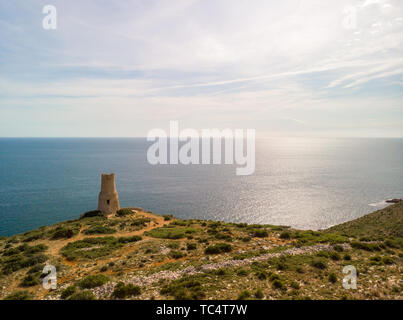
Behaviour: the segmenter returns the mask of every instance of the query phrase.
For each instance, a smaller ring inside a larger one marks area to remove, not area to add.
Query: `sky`
[[[140,137],[155,128],[168,129],[170,120],[178,120],[181,128],[256,129],[257,136],[267,137],[278,136],[403,137],[403,2],[399,0],[252,0],[114,0],[87,0],[73,1],[51,0],[0,0],[0,137]],[[42,22],[46,15],[42,12],[44,5],[53,5],[57,11],[57,29],[48,30],[43,28]]]

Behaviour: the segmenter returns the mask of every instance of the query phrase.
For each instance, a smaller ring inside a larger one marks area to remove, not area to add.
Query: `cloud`
[[[379,61],[374,63],[375,67],[371,68],[367,68],[372,66],[371,65],[367,66],[366,70],[355,73],[349,74],[341,78],[332,81],[326,88],[332,88],[340,85],[346,82],[352,81],[351,83],[344,86],[347,88],[355,86],[359,84],[365,83],[369,81],[374,79],[383,78],[398,74],[401,74],[401,69],[398,68],[403,66],[403,59],[399,58],[392,61]],[[384,72],[389,70],[394,70],[391,72]]]
[[[0,114],[3,120],[0,135],[16,134],[29,135],[61,134],[62,128],[65,135],[79,133],[87,135],[101,134],[100,126],[91,121],[91,115],[97,118],[97,123],[106,123],[103,115],[108,114],[114,121],[108,124],[111,128],[108,134],[144,134],[147,125],[161,124],[177,117],[196,127],[214,126],[237,127],[248,119],[248,124],[267,131],[277,126],[278,120],[290,130],[321,130],[332,121],[325,115],[340,110],[364,110],[367,105],[376,114],[395,119],[402,116],[394,111],[401,102],[402,96],[397,89],[403,80],[403,61],[401,57],[403,42],[403,5],[398,1],[364,1],[344,0],[325,3],[317,0],[291,1],[273,1],[257,0],[252,3],[241,0],[201,1],[140,1],[111,2],[86,0],[78,2],[53,0],[58,12],[58,29],[52,33],[41,29],[42,7],[38,1],[16,1],[0,4]],[[350,30],[342,28],[346,5],[357,8],[357,28]],[[351,112],[352,119],[339,119],[341,129],[343,123],[360,119],[360,115]],[[128,119],[141,119],[142,124],[134,128]],[[74,131],[66,125],[56,126],[64,121],[72,124]],[[33,125],[15,124],[17,118]],[[83,114],[87,122],[78,120]]]
[[[392,76],[398,75],[402,75],[403,73],[403,68],[401,68],[395,70],[381,73],[372,75],[371,76],[363,77],[357,80],[356,80],[349,84],[344,87],[349,88],[357,86],[370,81],[373,80],[377,79],[388,78]]]

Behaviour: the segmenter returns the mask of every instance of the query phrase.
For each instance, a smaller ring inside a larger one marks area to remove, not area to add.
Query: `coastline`
[[[117,173],[117,190],[123,192],[121,200],[123,206],[137,205],[157,213],[169,213],[183,219],[193,218],[197,215],[201,219],[221,220],[229,222],[264,223],[287,225],[291,223],[294,228],[318,230],[359,217],[376,209],[367,205],[391,197],[401,197],[403,193],[402,182],[403,163],[396,160],[401,159],[402,140],[390,141],[343,139],[271,139],[263,141],[258,139],[256,148],[258,160],[256,174],[242,179],[235,177],[232,166],[151,166],[145,159],[148,145],[146,139],[66,139],[48,139],[22,140],[0,143],[0,152],[3,156],[0,162],[4,169],[0,171],[0,235],[12,235],[77,217],[80,213],[92,209],[96,204],[99,187],[99,174],[104,170]],[[378,150],[377,155],[367,159],[373,150]]]
[[[395,203],[390,203],[386,202],[391,199],[386,199],[376,203],[371,203],[367,205],[375,208],[371,211],[369,211],[362,216],[365,216],[372,213],[386,208],[393,205]],[[0,234],[0,238],[4,238],[4,237],[8,238],[29,232],[44,226],[51,226],[60,224],[67,221],[76,219],[72,216],[71,219],[63,220],[56,221],[50,224],[41,225],[40,227],[28,229],[27,230],[8,235]],[[329,229],[335,226],[355,220],[361,218],[359,217],[354,218],[336,224],[330,225],[324,228],[313,229],[293,227],[293,226],[286,224],[279,226],[285,226],[296,229],[300,230],[304,230],[321,231]],[[215,221],[219,221],[229,223],[241,223],[256,224],[255,223],[228,221],[224,221],[212,219]],[[177,217],[175,218],[187,220],[192,220],[192,218],[182,218]],[[201,218],[193,218],[197,220],[204,220]],[[147,212],[152,212],[147,210],[141,209]],[[162,215],[166,215],[169,213],[159,214]],[[77,217],[81,215],[77,214]],[[256,223],[257,225],[261,223]]]
[[[41,228],[0,240],[1,260],[0,297],[10,299],[21,297],[33,299],[67,299],[65,290],[75,291],[69,297],[73,299],[117,299],[116,290],[123,286],[135,286],[137,293],[123,298],[138,299],[201,299],[218,298],[223,299],[252,298],[256,295],[266,299],[304,298],[321,299],[374,299],[384,297],[395,299],[401,297],[399,280],[402,266],[403,204],[398,203],[360,218],[320,231],[299,230],[284,226],[231,223],[196,219],[184,220],[167,215],[161,216],[135,208],[126,208],[113,215],[106,217],[93,212],[76,219]],[[355,265],[367,282],[360,290],[346,291],[341,285],[343,265]],[[54,265],[57,269],[58,287],[55,291],[42,288],[41,271],[45,264]],[[365,290],[368,281],[376,282],[388,289],[379,296],[373,289]],[[386,268],[391,277],[381,280]],[[187,287],[188,280],[198,284],[194,287]],[[217,283],[226,290],[218,290]]]

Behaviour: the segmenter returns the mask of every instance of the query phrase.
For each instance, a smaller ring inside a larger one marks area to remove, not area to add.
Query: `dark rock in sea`
[[[401,202],[402,200],[403,199],[398,199],[394,198],[396,199],[390,199],[386,200],[386,203],[391,203],[395,204]]]

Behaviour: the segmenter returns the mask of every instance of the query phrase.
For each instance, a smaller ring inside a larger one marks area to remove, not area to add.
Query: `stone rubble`
[[[163,279],[176,280],[186,275],[193,275],[211,271],[226,267],[232,268],[247,265],[255,262],[264,261],[271,258],[277,258],[283,256],[296,255],[313,254],[322,251],[327,251],[332,249],[332,245],[326,244],[317,244],[319,245],[308,246],[297,248],[292,248],[276,253],[268,253],[258,256],[241,260],[228,260],[215,263],[211,263],[196,267],[192,266],[187,267],[181,270],[172,271],[168,270],[161,271],[147,276],[128,274],[126,279],[122,280],[125,284],[133,284],[141,287],[148,286]],[[114,290],[115,287],[118,282],[109,282],[97,288],[90,289],[98,299],[109,299]],[[46,300],[56,300],[60,299],[60,295],[51,297],[47,297]],[[351,249],[350,244],[342,244],[341,246],[346,250]],[[62,289],[68,285],[60,287]]]
[[[240,260],[228,260],[215,263],[207,264],[198,267],[190,266],[183,269],[182,270],[172,271],[167,270],[158,272],[147,276],[141,276],[130,274],[128,274],[127,279],[122,281],[126,284],[130,284],[129,283],[143,287],[148,286],[162,279],[176,280],[186,275],[191,275],[198,274],[215,270],[226,267],[232,268],[250,264],[254,262],[263,261],[272,258],[277,258],[282,256],[312,254],[323,250],[327,251],[332,249],[332,245],[326,244],[320,244],[316,245],[297,248],[292,248],[276,253],[268,253],[256,257]],[[117,282],[110,282],[102,286],[92,289],[94,295],[98,298],[109,298],[112,293]],[[351,248],[349,244],[342,244],[343,248],[347,250]]]

